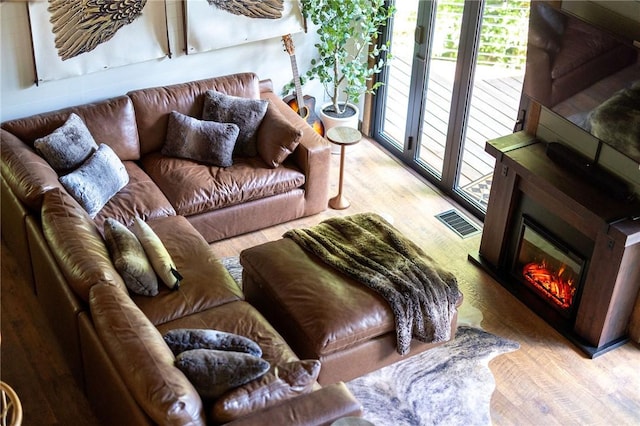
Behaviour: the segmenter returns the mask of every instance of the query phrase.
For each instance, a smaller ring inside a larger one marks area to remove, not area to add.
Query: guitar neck
[[[290,58],[294,82],[295,90],[296,101],[298,105],[298,111],[299,115],[304,116],[304,102],[297,66],[295,55],[291,54]]]

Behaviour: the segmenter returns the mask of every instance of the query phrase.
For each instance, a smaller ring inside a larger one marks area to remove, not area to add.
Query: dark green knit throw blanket
[[[292,239],[304,249],[318,256],[322,261],[359,281],[379,294],[388,302],[394,315],[397,335],[397,351],[403,355],[409,352],[412,338],[425,342],[442,342],[450,339],[452,318],[456,311],[455,303],[460,298],[456,279],[452,274],[441,269],[432,258],[380,216],[372,213],[364,213],[345,217],[330,218],[311,228],[290,230],[283,235]]]

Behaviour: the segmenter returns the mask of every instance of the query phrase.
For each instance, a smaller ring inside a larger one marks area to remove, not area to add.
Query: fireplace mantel
[[[601,354],[626,341],[628,323],[640,285],[640,203],[616,200],[605,191],[598,189],[567,169],[550,160],[545,153],[546,144],[525,132],[519,132],[487,142],[485,150],[497,159],[479,252],[469,257],[492,274],[501,284],[562,333],[591,357]],[[575,315],[569,322],[558,319],[530,294],[512,282],[507,273],[514,225],[520,213],[519,207],[525,198],[542,207],[561,223],[570,225],[593,242],[590,264],[582,286],[582,293]]]

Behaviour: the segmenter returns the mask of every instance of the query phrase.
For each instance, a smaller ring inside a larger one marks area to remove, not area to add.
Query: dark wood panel
[[[568,204],[565,209],[573,209],[578,210],[586,218],[597,216],[591,220],[598,220],[609,223],[619,219],[636,215],[640,212],[640,202],[631,203],[612,198],[609,192],[599,189],[592,183],[572,172],[567,168],[550,160],[545,153],[545,143],[539,143],[530,145],[521,149],[510,151],[507,156],[518,169],[518,173],[525,179],[531,180],[557,199],[565,199]]]
[[[625,338],[626,330],[640,284],[640,221],[632,219],[640,210],[639,202],[625,202],[612,198],[610,194],[552,161],[545,155],[545,143],[525,143],[531,140],[521,133],[507,136],[487,143],[487,150],[498,159],[494,179],[497,183],[496,190],[491,192],[480,249],[482,259],[493,265],[495,273],[508,289],[568,337],[580,342],[584,350],[592,356],[604,351]],[[590,253],[583,253],[589,258],[575,317],[571,316],[568,320],[559,321],[521,292],[516,292],[506,266],[511,255],[506,253],[511,247],[508,241],[514,241],[509,234],[516,231],[508,224],[520,220],[520,212],[508,209],[519,201],[520,196],[550,214],[554,222],[565,222],[572,230],[577,230],[593,243],[593,249],[589,248]],[[505,169],[514,174],[515,188],[509,191],[501,189]]]
[[[507,236],[507,232],[510,227],[510,218],[516,202],[515,191],[517,175],[511,170],[502,167],[502,163],[498,163],[494,172],[492,185],[490,192],[491,208],[488,209],[485,217],[480,249],[480,253],[484,260],[488,262],[496,269],[500,264],[502,257],[502,252]]]
[[[596,347],[605,344],[626,334],[628,324],[640,286],[640,244],[637,240],[640,235],[640,223],[636,221],[627,221],[612,225],[609,232],[601,234],[598,238],[594,254],[598,262],[598,267],[589,269],[594,273],[587,280],[575,326],[577,333],[586,335]],[[608,302],[607,309],[603,309],[603,305]],[[585,310],[581,309],[584,302]]]

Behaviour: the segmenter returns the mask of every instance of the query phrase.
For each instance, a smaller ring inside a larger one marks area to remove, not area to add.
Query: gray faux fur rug
[[[240,288],[242,290],[242,266],[239,261],[239,258],[235,256],[231,257],[226,257],[221,259],[221,262],[223,265],[234,279]]]
[[[490,400],[496,384],[488,365],[489,361],[498,355],[517,350],[520,345],[516,342],[502,338],[473,327],[459,326],[454,340],[444,345],[391,365],[348,382],[347,386],[364,407],[365,413],[363,417],[378,426],[459,425],[469,426],[476,425],[490,425]]]

